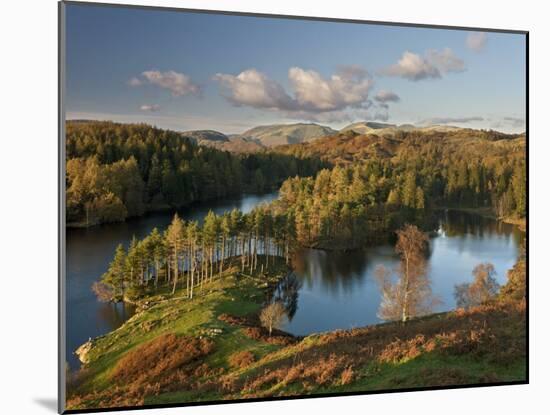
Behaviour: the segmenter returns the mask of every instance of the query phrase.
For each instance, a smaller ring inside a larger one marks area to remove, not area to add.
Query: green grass
[[[287,346],[273,344],[262,339],[255,340],[245,334],[244,327],[229,324],[217,318],[222,314],[245,317],[257,314],[266,298],[266,287],[274,283],[289,271],[283,263],[276,263],[267,275],[242,276],[238,264],[234,264],[219,278],[197,290],[193,299],[185,299],[185,289],[178,289],[172,299],[166,293],[148,298],[152,306],[136,314],[118,329],[94,341],[89,356],[90,360],[83,382],[73,390],[81,399],[76,408],[92,408],[100,405],[94,392],[101,394],[113,389],[114,383],[111,373],[119,360],[127,353],[163,334],[171,333],[189,336],[210,336],[214,344],[213,351],[201,360],[212,372],[194,380],[211,386],[203,388],[186,388],[144,395],[144,404],[178,403],[265,396],[369,391],[452,385],[488,383],[525,380],[525,310],[514,304],[487,307],[465,315],[459,315],[452,312],[436,314],[411,321],[406,326],[390,323],[372,327],[356,329],[341,336],[331,333],[310,335]],[[379,358],[398,337],[406,342],[421,333],[428,339],[437,339],[440,334],[461,333],[468,338],[470,330],[478,329],[485,337],[473,346],[476,353],[456,352],[443,348],[405,355],[396,362]],[[302,362],[307,368],[323,367],[322,361],[331,356],[346,358],[331,373],[329,381],[317,381],[319,373],[301,376],[289,381],[284,379],[285,374]],[[229,356],[240,351],[250,351],[256,360],[245,368],[230,367]],[[278,370],[282,377],[260,383],[256,390],[245,389],[246,384],[264,377]],[[345,385],[341,384],[342,370],[353,366],[353,379]],[[220,385],[224,377],[234,379],[236,387],[227,390]],[[365,350],[373,346],[377,351],[368,358]],[[221,334],[212,335],[207,331],[212,328],[221,329]],[[495,351],[503,351],[496,357]]]
[[[222,328],[223,334],[213,337],[215,344],[214,352],[204,361],[213,368],[228,368],[227,359],[231,354],[241,350],[248,350],[260,357],[281,347],[254,340],[244,335],[241,328],[235,327],[218,320],[218,316],[224,313],[242,316],[257,312],[261,307],[265,294],[265,282],[274,283],[288,271],[284,263],[276,262],[268,276],[258,275],[245,277],[241,276],[237,265],[229,266],[221,277],[216,276],[212,283],[206,283],[202,290],[196,287],[193,300],[185,298],[185,288],[177,289],[173,299],[160,300],[168,295],[169,290],[165,289],[160,294],[146,298],[153,305],[144,311],[140,311],[116,330],[93,341],[93,346],[88,354],[90,361],[86,366],[90,374],[87,379],[78,389],[78,393],[83,394],[106,389],[112,385],[110,374],[119,359],[134,348],[155,338],[164,333],[173,333],[179,335],[200,336],[207,328]]]
[[[509,366],[502,366],[491,364],[484,360],[471,359],[467,356],[453,357],[447,357],[431,354],[425,354],[419,357],[403,363],[393,364],[373,364],[363,367],[359,372],[359,379],[351,384],[343,386],[335,386],[325,389],[320,389],[319,392],[343,392],[385,390],[467,384],[480,384],[495,381],[503,382],[520,381],[525,379],[525,365],[521,361]]]

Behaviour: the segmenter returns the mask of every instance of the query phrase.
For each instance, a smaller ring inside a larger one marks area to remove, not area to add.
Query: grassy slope
[[[237,374],[237,393],[232,397],[282,396],[290,394],[313,394],[318,393],[406,388],[525,380],[525,317],[523,304],[505,304],[475,309],[468,312],[449,312],[411,321],[404,327],[397,323],[374,326],[348,331],[341,331],[309,336],[296,345],[290,346],[271,354]]]
[[[195,291],[195,297],[191,300],[185,299],[185,289],[178,290],[173,298],[166,294],[160,294],[148,299],[151,305],[146,309],[137,313],[123,325],[113,332],[93,340],[93,346],[87,356],[90,361],[82,372],[82,378],[76,389],[78,395],[83,396],[95,391],[100,392],[112,386],[111,372],[118,360],[136,347],[166,333],[194,336],[208,335],[207,330],[218,327],[223,330],[222,334],[214,337],[215,351],[204,361],[211,367],[228,368],[227,357],[232,353],[239,350],[249,350],[259,357],[280,347],[244,336],[241,328],[232,326],[216,318],[220,315],[226,313],[238,316],[254,313],[258,311],[265,297],[266,283],[273,284],[288,271],[284,264],[279,263],[271,268],[270,276],[239,276],[238,266],[228,267],[220,279],[217,275],[213,282],[205,285],[203,290],[197,287]],[[197,395],[193,400],[206,398]]]
[[[192,336],[212,336],[214,351],[201,360],[211,370],[194,380],[196,386],[147,393],[139,400],[130,400],[126,404],[151,404],[303,394],[465,384],[504,381],[520,381],[525,379],[525,310],[523,304],[497,305],[460,313],[453,312],[434,315],[411,321],[405,327],[394,323],[357,329],[312,335],[288,345],[275,344],[264,337],[255,339],[246,335],[243,323],[227,323],[218,319],[219,315],[248,316],[257,314],[265,297],[266,283],[274,284],[287,270],[283,263],[273,266],[269,277],[256,276],[250,277],[240,276],[236,265],[210,284],[192,300],[185,299],[183,290],[170,299],[156,303],[136,315],[117,330],[96,340],[89,354],[90,362],[72,396],[78,397],[69,401],[69,406],[76,409],[110,405],[109,398],[101,399],[102,394],[112,390],[116,381],[112,376],[113,369],[119,359],[139,346],[165,333]],[[228,359],[233,353],[246,350],[252,352],[256,361],[246,367],[236,368],[229,366]],[[223,329],[221,334],[213,336],[207,331],[212,328]],[[163,300],[161,295],[150,301]],[[126,393],[122,385],[119,394]]]

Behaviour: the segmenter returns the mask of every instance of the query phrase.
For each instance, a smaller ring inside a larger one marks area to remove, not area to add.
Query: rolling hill
[[[526,140],[524,134],[507,134],[491,131],[468,129],[453,127],[424,127],[411,130],[401,130],[397,128],[382,128],[364,133],[358,133],[351,129],[305,143],[277,147],[277,151],[281,153],[304,156],[317,156],[324,160],[339,164],[345,164],[368,159],[389,159],[402,157],[411,152],[426,157],[441,157],[455,155],[465,157],[478,158],[479,156],[500,158],[526,152]]]
[[[253,153],[262,151],[266,148],[261,144],[254,140],[244,138],[239,135],[226,135],[220,132],[213,130],[195,130],[191,131],[184,131],[181,135],[190,138],[200,145],[215,148],[219,150],[227,151],[235,153]]]
[[[186,131],[181,133],[181,135],[190,138],[194,140],[199,144],[204,141],[211,142],[228,142],[229,138],[224,134],[220,132],[213,130],[195,130],[191,131]]]
[[[329,127],[316,124],[310,124],[299,123],[295,124],[282,124],[259,126],[246,131],[239,136],[243,138],[256,141],[266,147],[273,147],[278,145],[295,144],[310,141],[317,138],[335,134],[336,131]]]
[[[525,147],[525,134],[506,134],[495,131],[478,130],[446,125],[415,126],[411,124],[394,124],[365,121],[350,124],[338,131],[326,126],[301,123],[258,126],[239,134],[226,135],[218,131],[208,130],[187,131],[180,134],[195,140],[198,144],[236,153],[254,153],[276,148],[276,152],[313,155],[332,161],[339,160],[343,162],[374,157],[379,158],[392,158],[403,149],[410,146],[413,139],[422,138],[421,145],[432,142],[457,151],[463,151],[465,144],[475,154],[476,150],[483,151],[484,143],[504,140],[489,146],[493,149],[504,146],[513,147],[515,143]]]

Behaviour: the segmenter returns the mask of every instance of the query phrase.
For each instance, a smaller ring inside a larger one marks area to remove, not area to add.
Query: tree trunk
[[[409,259],[407,254],[405,252],[405,292],[403,301],[402,312],[402,322],[405,323],[408,319],[409,315],[408,314],[409,289]]]
[[[225,236],[223,236],[222,239],[222,247],[219,269],[219,274],[220,278],[223,271],[223,265],[225,253],[225,246],[226,242],[225,240]]]
[[[178,262],[178,254],[177,245],[175,245],[174,248],[174,279],[173,283],[172,296],[175,292],[178,280],[179,269]]]
[[[187,262],[186,281],[186,295],[189,299],[190,295],[190,260],[191,256],[190,247],[188,247],[187,252]],[[185,259],[184,261],[184,266],[185,264]]]
[[[159,270],[160,272],[160,265],[158,260],[156,260],[155,263],[155,280],[154,285],[156,289],[158,285]]]
[[[285,248],[285,261],[288,266],[289,260],[289,244],[287,240]]]
[[[190,267],[191,267],[190,272],[191,281],[190,296],[191,300],[193,297],[194,282],[195,266],[195,244],[193,241],[193,244],[191,248],[191,253],[190,262],[191,260]]]

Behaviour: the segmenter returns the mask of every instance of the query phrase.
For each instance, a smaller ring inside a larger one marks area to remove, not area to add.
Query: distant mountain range
[[[196,130],[180,133],[184,136],[190,138],[195,141],[200,145],[212,147],[222,150],[241,153],[249,153],[258,152],[263,150],[267,147],[257,140],[244,138],[240,135],[226,135],[220,132],[212,130]]]
[[[400,124],[402,125],[368,121],[363,121],[350,124],[338,131],[327,126],[311,123],[279,124],[260,126],[250,129],[240,134],[227,135],[213,130],[197,130],[182,132],[181,134],[194,140],[200,145],[208,146],[228,151],[244,153],[256,152],[276,146],[311,142],[319,138],[335,135],[339,133],[351,132],[362,135],[393,135],[398,131],[452,131],[460,129],[459,127],[440,125],[418,127],[411,124]]]
[[[267,147],[271,147],[279,145],[296,144],[310,141],[317,138],[335,134],[337,131],[329,127],[315,124],[296,123],[298,124],[281,124],[261,126],[255,127],[242,133],[240,137],[257,141]]]
[[[239,134],[226,135],[220,132],[212,130],[198,130],[182,132],[182,135],[190,138],[194,140],[199,144],[214,147],[219,149],[237,152],[254,152],[279,145],[296,144],[307,142],[322,137],[334,134],[338,132],[329,127],[313,124],[298,123],[296,124],[278,124],[255,127]]]

